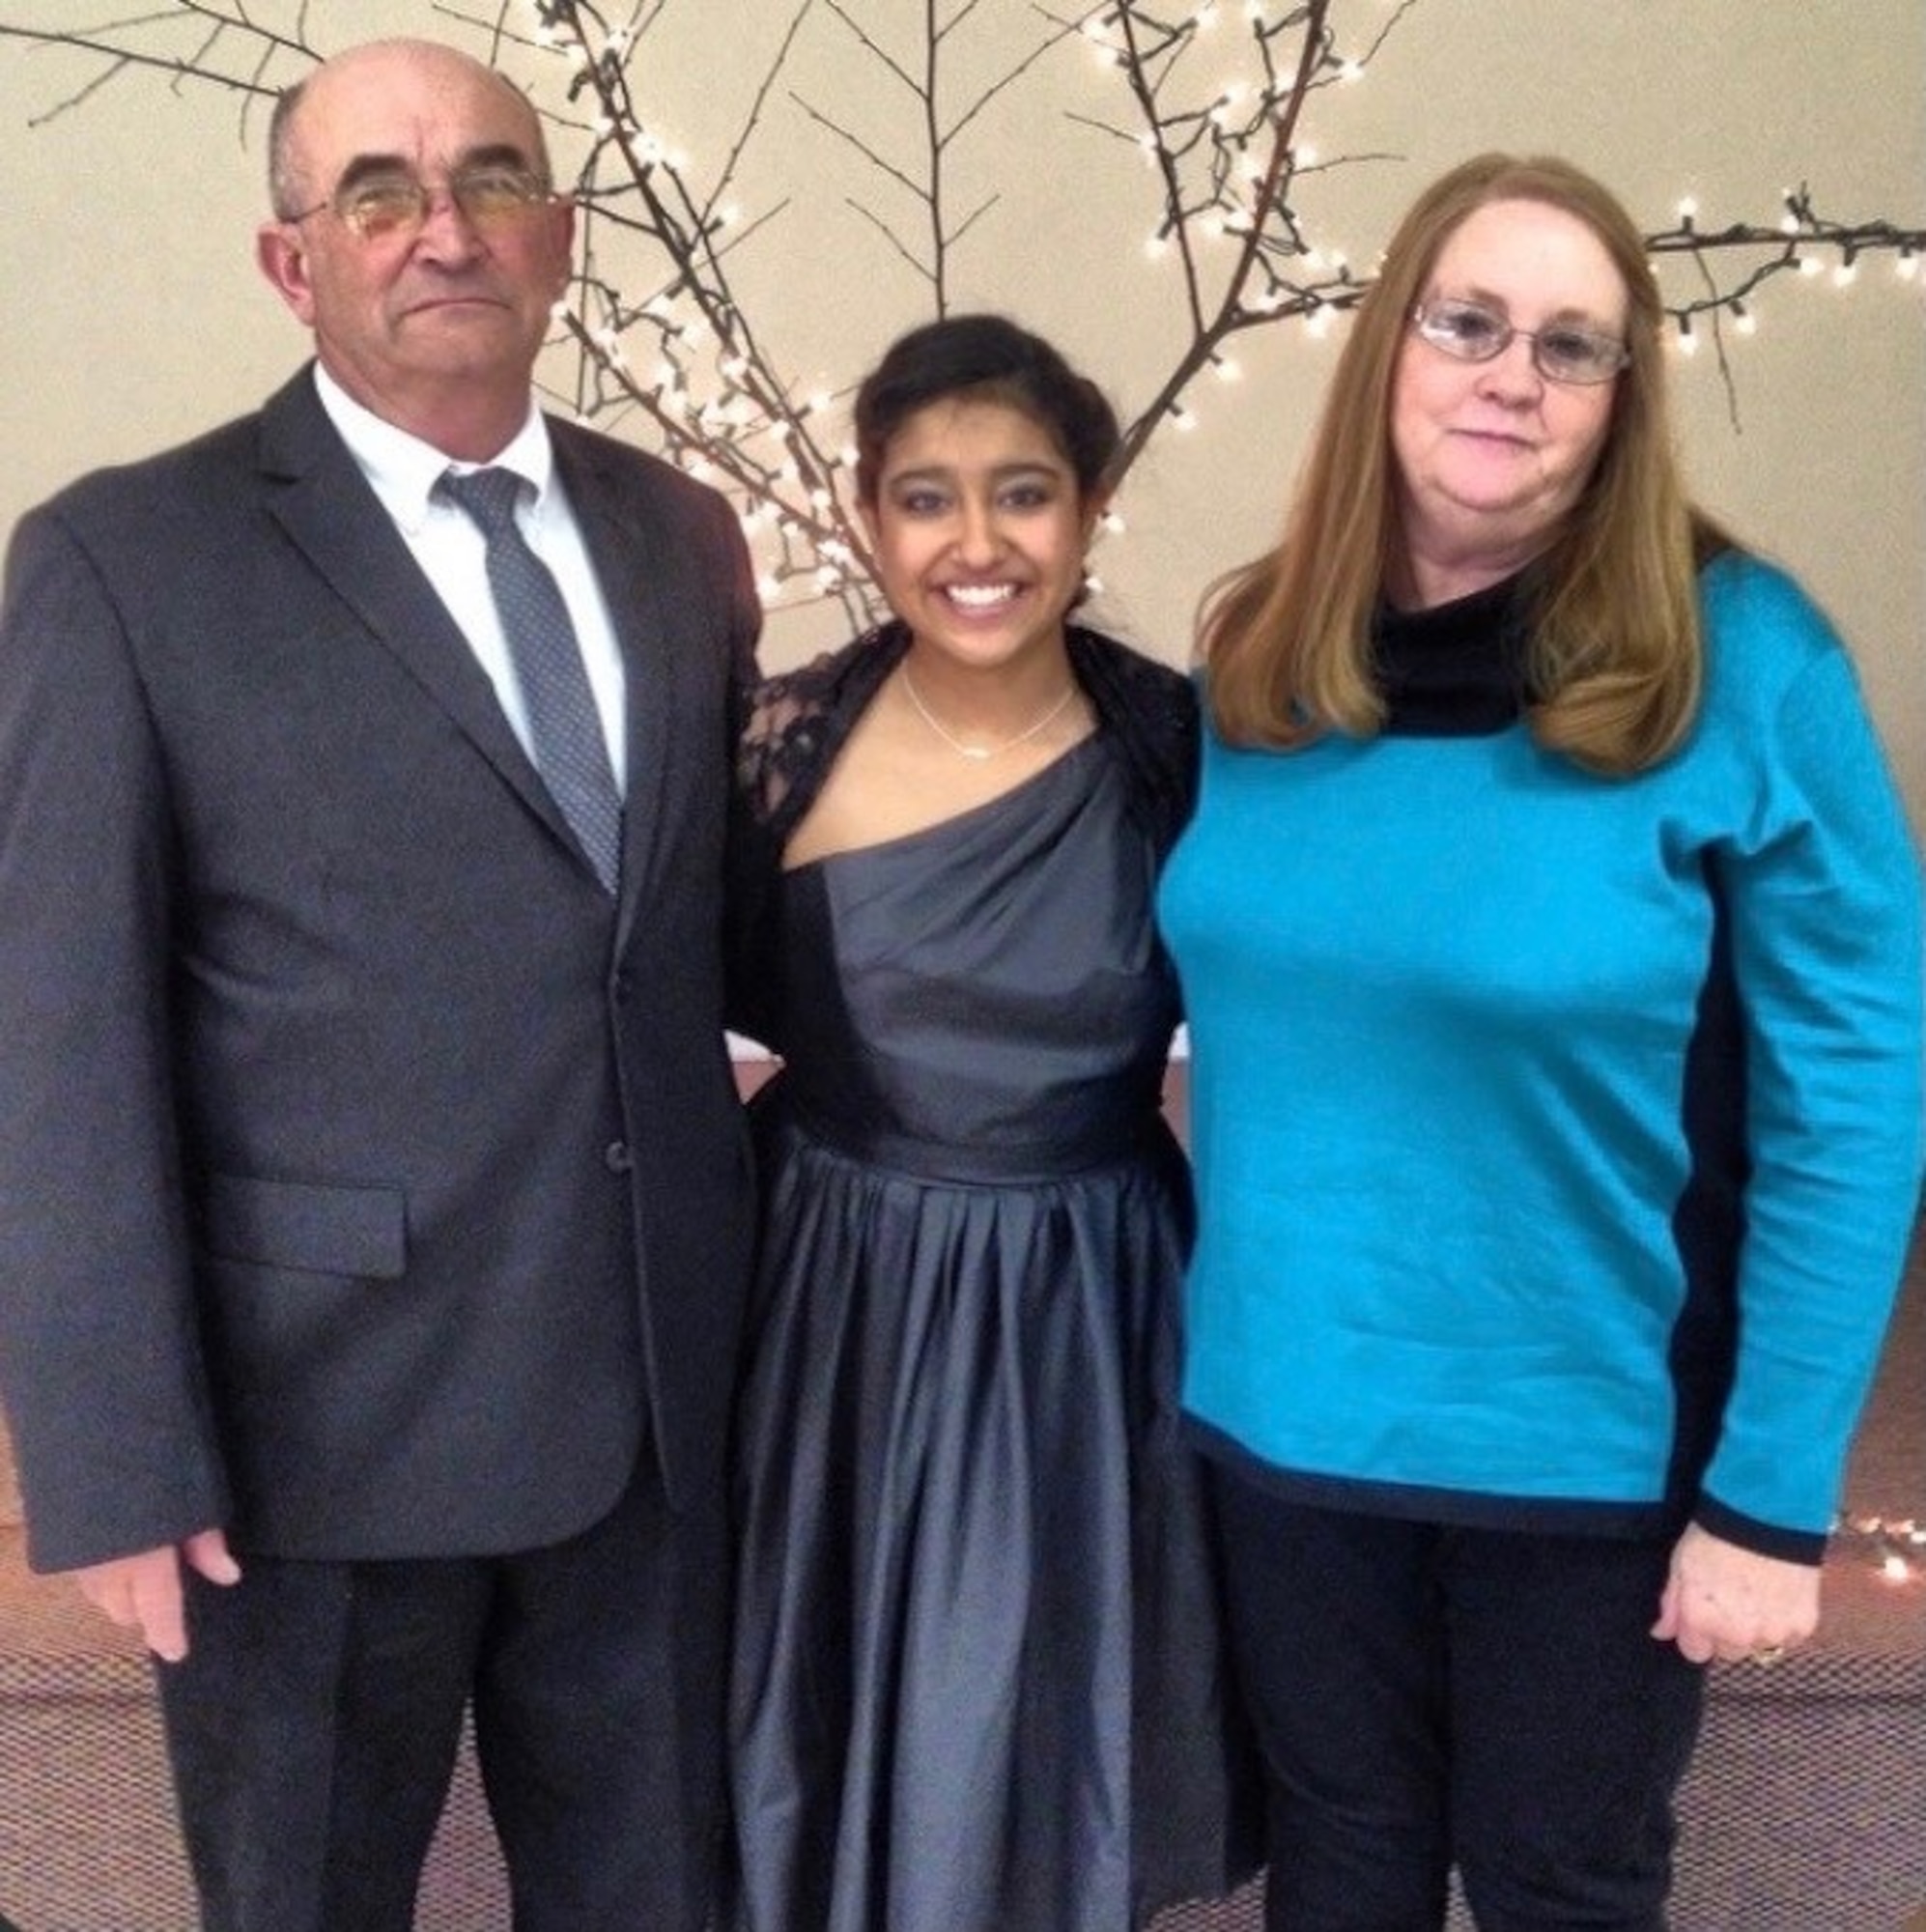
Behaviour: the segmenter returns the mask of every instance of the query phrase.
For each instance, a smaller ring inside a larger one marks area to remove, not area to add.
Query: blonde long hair
[[[1538,742],[1602,775],[1635,774],[1664,758],[1689,729],[1700,697],[1702,652],[1695,576],[1701,563],[1732,540],[1688,501],[1673,442],[1665,391],[1663,311],[1639,231],[1609,190],[1563,158],[1487,154],[1464,162],[1431,185],[1405,214],[1345,343],[1277,548],[1220,582],[1207,595],[1200,628],[1213,722],[1230,743],[1292,750],[1330,729],[1369,737],[1382,725],[1386,705],[1372,676],[1371,635],[1388,563],[1402,540],[1389,427],[1392,392],[1409,317],[1448,239],[1476,210],[1496,201],[1539,201],[1583,221],[1604,247],[1628,289],[1627,366],[1617,378],[1610,424],[1592,477],[1562,529],[1535,564],[1528,723]]]

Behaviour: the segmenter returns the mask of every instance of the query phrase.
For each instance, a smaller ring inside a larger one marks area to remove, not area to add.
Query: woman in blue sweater
[[[1208,714],[1201,805],[1166,873],[1159,903],[1191,1022],[1200,1241],[1191,1272],[1185,1406],[1218,1476],[1236,1631],[1271,1776],[1269,1932],[1415,1932],[1441,1924],[1454,1862],[1482,1928],[1662,1928],[1677,1783],[1691,1748],[1709,1660],[1774,1660],[1816,1629],[1822,1549],[1916,1206],[1921,1151],[1918,866],[1845,648],[1791,578],[1742,550],[1685,498],[1663,398],[1663,314],[1637,229],[1607,190],[1565,162],[1487,155],[1444,176],[1408,213],[1349,337],[1281,544],[1223,588],[1204,623]]]

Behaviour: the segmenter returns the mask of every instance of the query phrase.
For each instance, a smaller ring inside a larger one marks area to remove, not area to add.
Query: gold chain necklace
[[[906,660],[900,668],[903,686],[918,715],[935,736],[959,756],[975,762],[987,761],[1033,740],[1061,716],[1077,694],[1078,686],[1073,678],[1058,698],[1029,725],[1013,736],[992,746],[977,746],[964,743],[951,733],[931,711],[917,689]]]

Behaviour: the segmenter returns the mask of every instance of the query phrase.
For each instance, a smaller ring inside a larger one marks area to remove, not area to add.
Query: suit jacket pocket
[[[266,1179],[217,1173],[211,1175],[202,1205],[202,1238],[210,1252],[224,1259],[338,1276],[393,1279],[403,1274],[406,1263],[406,1198],[400,1188],[335,1186]]]

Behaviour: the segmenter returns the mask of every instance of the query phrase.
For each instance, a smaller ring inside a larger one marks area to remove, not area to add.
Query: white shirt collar
[[[543,501],[552,475],[552,453],[544,418],[531,394],[527,419],[501,451],[486,465],[455,461],[428,442],[385,420],[358,402],[317,361],[314,366],[315,384],[326,412],[377,494],[405,533],[415,534],[430,513],[432,490],[450,468],[463,474],[480,468],[508,468],[532,485],[537,505]]]

